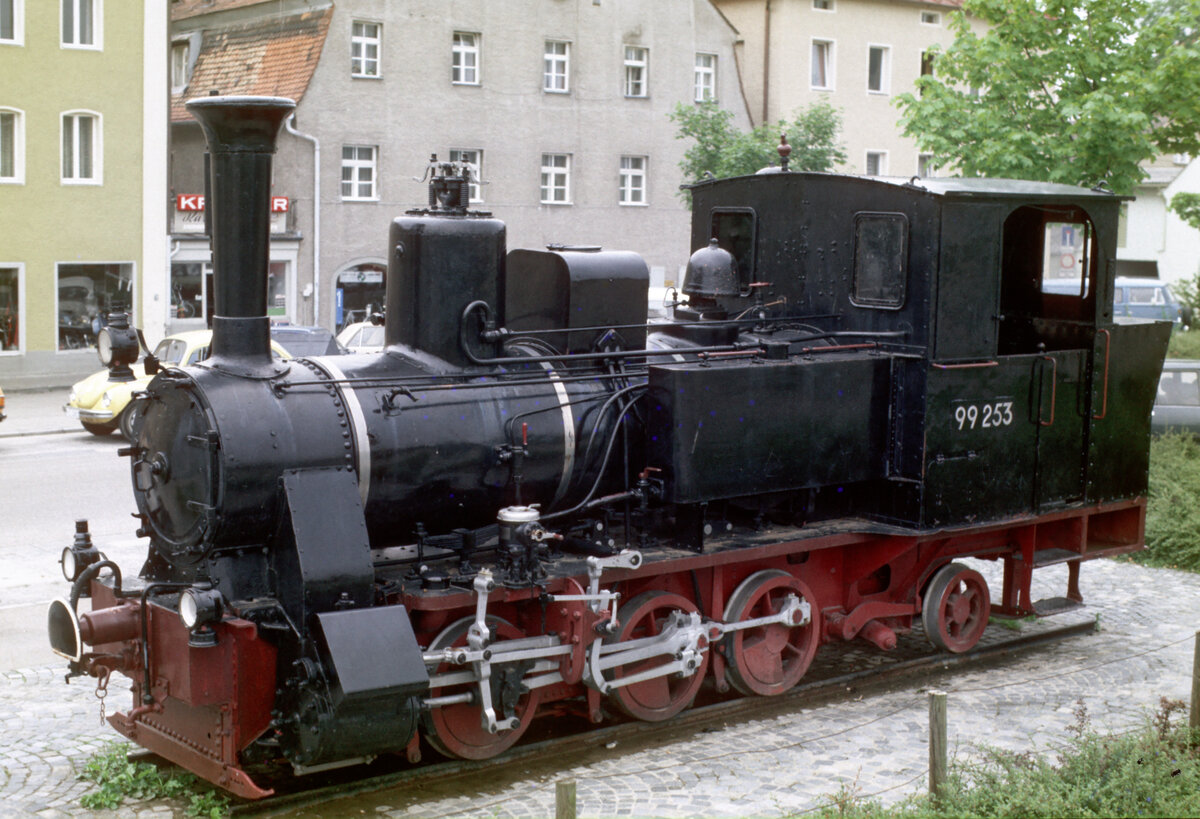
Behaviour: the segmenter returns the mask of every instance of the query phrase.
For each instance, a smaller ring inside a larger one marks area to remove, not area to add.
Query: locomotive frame
[[[919,622],[935,647],[961,653],[977,643],[991,615],[1048,615],[1078,604],[1081,561],[1142,549],[1151,404],[1171,325],[1111,317],[1119,197],[1073,187],[999,180],[880,180],[787,171],[693,184],[692,259],[674,320],[646,324],[647,267],[636,254],[568,247],[507,252],[503,222],[467,209],[467,171],[451,162],[431,164],[429,206],[397,218],[390,229],[385,353],[276,362],[269,355],[265,302],[270,156],[290,100],[214,96],[188,103],[209,139],[216,300],[212,359],[199,367],[161,371],[144,396],[143,424],[128,454],[147,560],[135,581],[102,557],[82,524],[62,560],[72,593],[49,609],[51,646],[103,686],[113,670],[132,678],[135,707],[108,719],[116,731],[244,798],[271,793],[255,771],[282,758],[297,775],[402,752],[416,762],[426,746],[457,758],[488,758],[512,746],[539,714],[666,720],[688,706],[709,677],[718,691],[770,697],[796,685],[822,644],[862,638],[886,651]],[[1032,571],[1057,562],[1070,567],[1063,598],[1031,600]],[[993,607],[987,582],[960,558],[1003,561],[1003,586]],[[1045,292],[1044,282],[1067,271],[1079,295]]]

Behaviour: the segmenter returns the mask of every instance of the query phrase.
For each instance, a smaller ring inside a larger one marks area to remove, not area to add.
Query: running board
[[[1085,605],[1081,602],[1065,597],[1054,597],[1033,602],[1033,609],[1036,616],[1041,617],[1045,617],[1060,614],[1080,608]]]

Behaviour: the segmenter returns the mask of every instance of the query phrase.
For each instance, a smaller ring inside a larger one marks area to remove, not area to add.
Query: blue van
[[[1130,316],[1166,320],[1179,324],[1184,316],[1183,306],[1174,298],[1167,284],[1158,279],[1117,276],[1115,280],[1114,289],[1114,316]]]
[[[1167,284],[1157,278],[1148,278],[1119,276],[1115,278],[1113,316],[1126,316],[1171,321],[1177,325],[1185,322],[1185,308],[1176,300]],[[1078,279],[1046,280],[1042,286],[1043,292],[1078,296],[1081,284]]]

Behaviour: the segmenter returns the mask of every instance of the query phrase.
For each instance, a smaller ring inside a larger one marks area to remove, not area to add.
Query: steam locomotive
[[[146,390],[142,426],[127,454],[147,561],[131,580],[94,545],[83,521],[61,561],[72,591],[48,611],[51,646],[103,686],[114,671],[132,679],[133,707],[108,719],[120,734],[244,798],[271,793],[257,766],[286,760],[297,775],[431,748],[452,758],[483,759],[507,750],[540,714],[666,720],[688,707],[709,677],[718,692],[776,696],[801,680],[820,645],[862,638],[885,650],[914,627],[950,653],[972,649],[992,615],[1048,615],[1078,604],[1081,561],[1142,548],[1151,407],[1171,325],[1111,316],[1119,198],[1103,191],[981,178],[890,180],[792,172],[783,164],[757,175],[692,184],[692,255],[673,319],[646,323],[648,268],[637,254],[582,247],[507,250],[503,222],[467,209],[469,171],[452,163],[432,163],[428,206],[396,218],[390,228],[385,353],[277,361],[270,355],[266,298],[270,166],[277,130],[294,106],[282,98],[212,97],[188,103],[208,138],[216,298],[211,359],[193,367],[162,369]],[[1055,562],[1070,567],[1063,597],[1032,601],[1032,572]],[[100,347],[117,369],[138,357],[135,332],[116,321]],[[1003,561],[1003,586],[994,602],[985,579],[960,558]]]

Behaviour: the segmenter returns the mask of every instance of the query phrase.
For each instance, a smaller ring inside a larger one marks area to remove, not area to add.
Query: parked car
[[[1196,433],[1200,433],[1200,360],[1167,359],[1164,364],[1151,417],[1151,434],[1161,434],[1169,430]]]
[[[1186,308],[1177,301],[1167,284],[1156,278],[1130,277],[1118,276],[1114,283],[1114,294],[1113,315],[1173,321],[1176,325],[1187,322]],[[1048,281],[1043,283],[1043,292],[1078,296],[1080,285],[1078,278],[1061,281]]]
[[[4,420],[6,416],[5,411],[5,397],[2,389],[0,389],[0,421]]]
[[[85,430],[97,436],[109,435],[119,428],[126,439],[132,442],[135,436],[139,405],[131,399],[135,393],[147,388],[152,376],[146,374],[143,361],[132,364],[134,379],[129,381],[111,381],[108,368],[103,369],[74,384],[69,393],[63,411],[80,421]],[[165,368],[197,364],[209,355],[212,334],[210,330],[199,330],[180,333],[163,338],[154,349],[154,355]],[[274,355],[283,359],[295,357],[275,339],[275,328],[272,328],[272,350]]]
[[[302,357],[343,354],[347,351],[337,341],[327,328],[316,326],[302,326],[286,324],[271,324],[271,338],[289,352],[291,357]]]
[[[1119,277],[1115,278],[1114,293],[1114,316],[1129,316],[1167,320],[1180,324],[1184,317],[1184,309],[1172,294],[1168,285],[1155,278]]]
[[[351,352],[357,353],[381,351],[384,346],[385,328],[370,322],[354,322],[345,326],[339,333],[337,337],[338,343]]]

